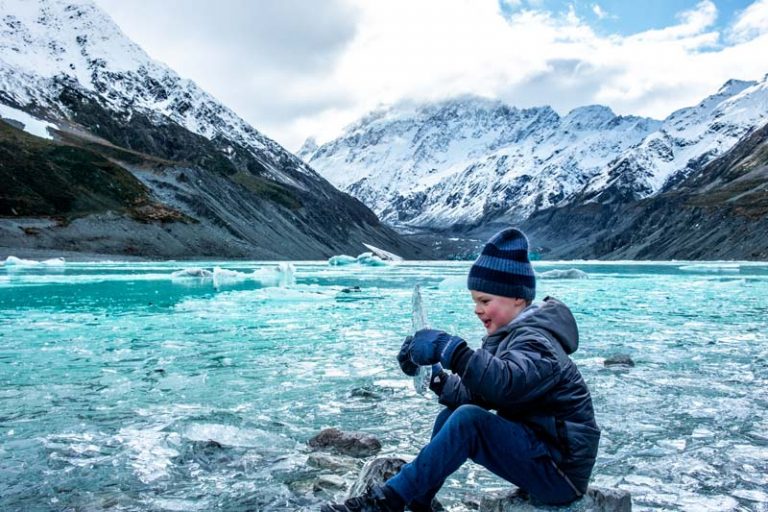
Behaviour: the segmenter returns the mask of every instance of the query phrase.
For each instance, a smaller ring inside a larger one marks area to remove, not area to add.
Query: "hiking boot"
[[[389,489],[389,493],[380,487],[373,487],[364,494],[360,496],[347,499],[343,504],[326,504],[321,507],[321,512],[404,512],[404,506],[401,499],[397,497],[387,495],[395,493]]]
[[[425,504],[415,502],[411,502],[408,506],[408,510],[415,512],[443,512],[446,510],[438,500],[434,498],[431,503],[431,506],[423,505]]]

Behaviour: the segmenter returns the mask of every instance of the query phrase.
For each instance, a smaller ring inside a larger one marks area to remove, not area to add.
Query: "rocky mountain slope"
[[[520,110],[498,102],[470,97],[426,105],[402,105],[370,114],[346,130],[341,137],[321,146],[305,145],[299,155],[336,185],[361,199],[385,220],[399,227],[470,233],[487,232],[495,226],[522,222],[540,210],[589,203],[627,203],[668,191],[732,147],[739,139],[768,121],[768,80],[757,82],[729,81],[715,94],[693,107],[681,109],[662,121],[614,115],[607,107],[595,106],[579,108],[562,117],[547,107]]]
[[[662,259],[698,259],[711,260],[730,259],[767,260],[768,256],[768,123],[743,138],[726,153],[698,170],[694,170],[671,189],[644,199],[624,203],[614,202],[609,203],[591,202],[538,211],[522,224],[532,241],[533,248],[546,258]]]
[[[196,85],[150,57],[126,37],[107,15],[88,0],[0,0],[0,103],[8,111],[25,113],[52,126],[47,132],[54,140],[35,140],[19,131],[23,124],[11,121],[0,128],[6,184],[0,196],[0,247],[61,248],[93,252],[129,253],[157,257],[186,257],[321,258],[342,252],[355,254],[364,250],[360,243],[365,241],[410,258],[426,254],[385,226],[361,202],[339,191],[297,158],[252,127]]]

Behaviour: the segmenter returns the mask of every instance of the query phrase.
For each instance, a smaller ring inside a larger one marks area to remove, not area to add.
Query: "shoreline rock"
[[[308,441],[308,445],[312,448],[317,450],[328,449],[344,455],[361,458],[368,457],[377,454],[382,448],[380,441],[372,435],[359,432],[344,432],[336,428],[327,428]]]

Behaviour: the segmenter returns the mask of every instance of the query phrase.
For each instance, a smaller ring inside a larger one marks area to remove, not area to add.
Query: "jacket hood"
[[[526,327],[534,327],[546,330],[551,333],[554,339],[558,341],[568,355],[578,350],[579,338],[578,328],[575,319],[567,306],[558,300],[551,297],[546,297],[540,306],[529,306],[515,319],[507,325],[489,337],[506,336],[510,331]]]

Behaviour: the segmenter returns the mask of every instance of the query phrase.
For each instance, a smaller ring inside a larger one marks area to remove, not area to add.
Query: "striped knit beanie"
[[[480,255],[470,269],[468,279],[468,289],[513,298],[520,298],[532,301],[535,296],[535,275],[528,256],[528,240],[522,232],[514,228],[510,228],[502,231],[493,236],[485,245]]]

